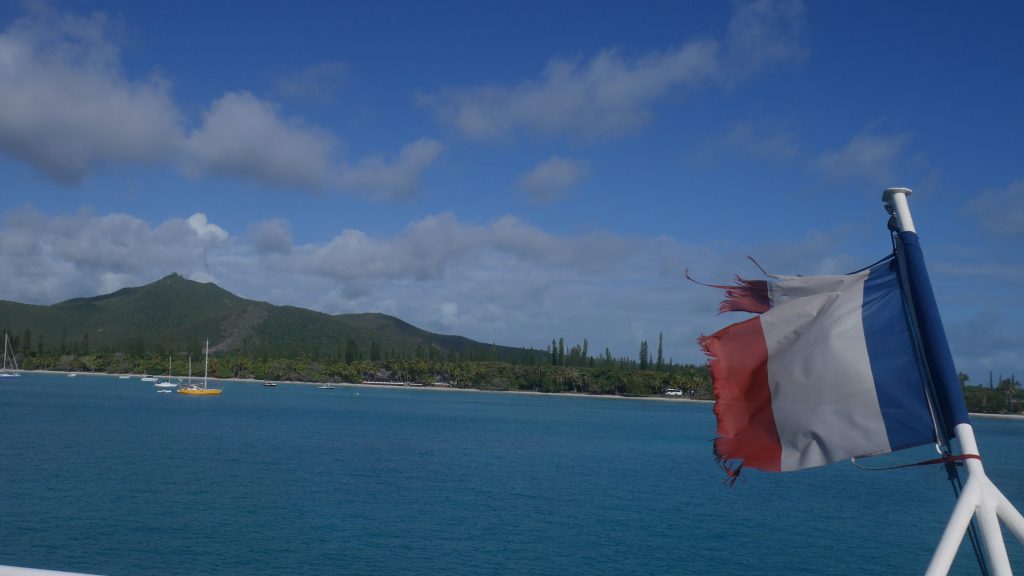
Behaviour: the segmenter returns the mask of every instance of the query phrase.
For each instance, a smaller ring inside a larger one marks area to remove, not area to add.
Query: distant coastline
[[[424,390],[440,392],[501,393],[526,395],[633,400],[714,404],[713,400],[673,397],[653,395],[641,396],[618,395],[608,394],[590,394],[574,392],[546,392],[530,390],[498,390],[475,388],[462,388],[419,385],[408,385],[401,383],[376,383],[334,382],[336,386],[371,388],[399,388],[413,390]],[[123,374],[100,372],[82,372],[36,369],[21,371],[28,373],[63,375],[71,374],[117,378]],[[233,382],[243,384],[262,384],[265,380],[246,378],[226,378],[208,377],[208,381],[227,382]],[[324,382],[281,380],[274,380],[275,383],[302,386],[319,386]],[[141,377],[141,374],[129,374],[133,379]],[[189,378],[186,376],[171,376],[175,378]],[[192,376],[193,381],[202,377]]]
[[[607,394],[591,394],[576,392],[548,392],[532,390],[499,390],[467,387],[463,388],[417,384],[413,385],[401,383],[333,382],[338,386],[375,388],[398,388],[447,392],[502,393],[547,396],[636,400],[714,404],[714,400],[696,398],[672,397],[661,395],[629,395]],[[46,374],[74,374],[110,377],[116,377],[122,374],[102,372],[78,372],[37,369],[23,371],[24,372]],[[1018,420],[1024,420],[1024,414],[1009,414],[978,412],[968,412],[971,417]],[[250,378],[226,378],[208,377],[209,381],[234,382],[244,384],[262,384],[265,380]],[[324,382],[284,380],[273,380],[277,383],[304,386],[318,386]],[[142,374],[130,374],[134,379]],[[172,376],[176,378],[188,378],[185,376]],[[193,381],[199,377],[193,376]]]

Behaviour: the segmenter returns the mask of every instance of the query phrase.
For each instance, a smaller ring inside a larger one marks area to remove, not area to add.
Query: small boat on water
[[[167,379],[164,381],[156,383],[155,386],[161,388],[174,388],[178,385],[170,382],[171,377],[172,361],[171,357],[169,355],[168,366],[168,372]]]
[[[0,377],[19,377],[21,376],[13,349],[9,342],[8,336],[5,332],[5,337],[3,359],[3,363],[0,367]]]
[[[127,374],[123,374],[118,376],[118,379],[129,379],[131,375]]]
[[[153,376],[143,375],[141,379],[141,381],[146,382],[156,382],[159,380],[158,378]]]
[[[72,373],[68,373],[67,376],[68,377],[70,378],[77,377],[78,374],[74,372],[70,372]]]
[[[278,385],[279,384],[271,381],[264,381],[263,386],[268,387],[277,387]]]
[[[209,343],[207,339],[206,344],[205,362],[204,373],[204,378],[201,387],[197,384],[190,384],[184,387],[178,388],[177,392],[181,394],[197,396],[221,395],[222,390],[218,388],[209,388],[207,383],[208,377],[208,367]]]
[[[325,384],[317,387],[319,389],[328,389],[333,390],[335,387],[333,385],[329,384]]]

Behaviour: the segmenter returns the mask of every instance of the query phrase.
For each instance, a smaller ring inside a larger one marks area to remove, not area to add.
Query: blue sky
[[[874,2],[587,2],[162,3],[85,2],[0,3],[0,298],[42,304],[147,283],[172,272],[218,284],[242,296],[336,313],[382,311],[430,330],[515,346],[543,347],[555,337],[628,357],[664,332],[667,355],[680,362],[702,362],[695,338],[738,318],[714,316],[720,294],[684,281],[683,269],[708,282],[757,273],[744,257],[753,256],[772,273],[844,273],[875,261],[890,247],[879,195],[888,186],[907,186],[958,365],[976,381],[1024,371],[1024,271],[1020,257],[1024,232],[1024,106],[1024,8],[1014,3]]]

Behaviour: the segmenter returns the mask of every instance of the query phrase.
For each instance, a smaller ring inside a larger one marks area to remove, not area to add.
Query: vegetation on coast
[[[668,388],[682,389],[687,398],[711,399],[710,382],[704,366],[678,365],[661,370],[644,370],[631,366],[554,366],[547,364],[521,364],[493,361],[458,361],[399,359],[375,361],[313,360],[306,358],[273,358],[263,359],[224,353],[210,358],[210,376],[222,378],[248,378],[258,380],[315,382],[391,382],[470,389],[510,391],[563,392],[634,396],[660,395]],[[135,359],[120,353],[96,353],[84,355],[59,355],[27,356],[19,360],[24,369],[165,375],[168,368],[168,358],[154,355]],[[172,358],[172,375],[184,377],[188,375],[188,358],[177,355]],[[201,371],[201,357],[193,356],[193,371]]]
[[[353,314],[329,315],[305,309],[243,299],[211,283],[198,283],[173,274],[145,286],[125,289],[103,296],[71,299],[48,307],[0,301],[0,331],[9,332],[21,368],[83,372],[167,374],[169,360],[173,376],[187,376],[189,357],[200,360],[205,337],[211,338],[211,376],[265,380],[323,382],[389,381],[478,389],[650,396],[676,387],[692,398],[711,399],[710,381],[704,366],[678,365],[666,358],[660,336],[656,353],[641,341],[637,358],[614,358],[606,348],[602,354],[593,354],[588,341],[568,346],[562,338],[553,339],[546,349],[518,348],[478,342],[464,337],[431,333],[385,314]]]
[[[562,338],[555,339],[543,350],[485,344],[458,336],[434,334],[384,314],[329,315],[299,308],[242,299],[211,283],[201,284],[173,274],[148,285],[92,298],[78,298],[47,307],[0,301],[0,332],[8,333],[21,369],[166,375],[169,367],[173,376],[187,376],[189,359],[201,363],[203,341],[208,336],[211,342],[210,375],[214,377],[307,382],[401,382],[432,386],[491,390],[643,396],[664,394],[668,389],[679,389],[684,398],[713,400],[710,377],[705,365],[676,364],[666,357],[660,335],[655,353],[646,341],[640,342],[637,358],[614,358],[608,350],[594,355],[588,341],[568,346]],[[1015,376],[990,380],[987,386],[972,385],[966,373],[960,377],[969,411],[984,413],[1020,413],[1024,408],[1024,397]]]

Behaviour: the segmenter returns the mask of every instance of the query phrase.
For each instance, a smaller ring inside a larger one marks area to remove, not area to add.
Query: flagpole
[[[999,523],[1000,519],[1015,537],[1024,545],[1024,518],[985,474],[977,444],[961,392],[954,398],[947,387],[936,394],[937,410],[945,419],[945,424],[955,423],[952,431],[958,442],[960,454],[976,456],[964,460],[968,477],[926,572],[927,576],[947,575],[973,517],[977,517],[980,534],[993,574],[999,576],[1012,574]],[[952,359],[946,342],[932,291],[921,259],[919,265],[924,281],[915,286],[914,303],[918,316],[923,316],[933,326],[919,327],[919,332],[926,333],[937,328],[942,335],[934,341],[921,343],[925,353],[938,358],[925,358],[928,363],[936,362],[946,379],[952,366]],[[891,188],[884,191],[883,200],[889,213],[895,216],[900,233],[908,233],[916,248],[916,231],[907,200],[912,190],[905,188]]]

